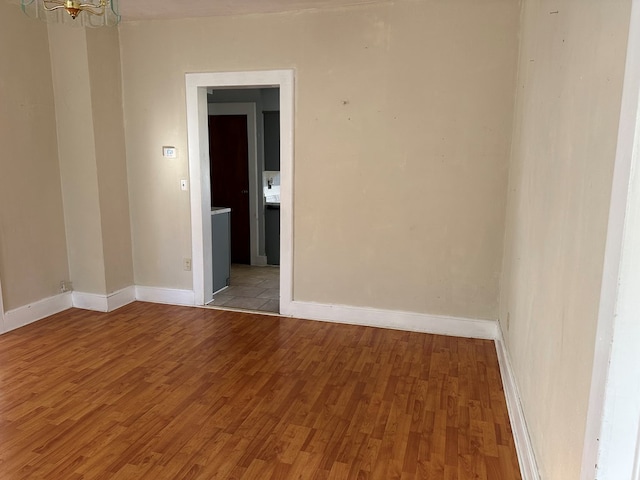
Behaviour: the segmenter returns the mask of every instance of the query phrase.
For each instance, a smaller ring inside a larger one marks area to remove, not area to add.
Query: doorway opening
[[[207,305],[279,313],[280,191],[280,159],[279,88],[245,89],[210,89],[207,94],[208,110],[209,163],[212,218],[213,266],[213,300]]]
[[[277,89],[279,93],[278,105],[279,111],[280,156],[279,185],[278,197],[280,218],[278,298],[269,300],[276,300],[280,314],[289,315],[292,309],[293,245],[293,104],[294,74],[292,70],[275,70],[271,71],[208,73],[186,74],[187,118],[189,153],[191,216],[192,226],[193,288],[196,305],[206,305],[214,299],[213,268],[213,245],[217,242],[212,233],[212,182],[209,158],[209,95],[226,90],[250,90]],[[249,195],[257,213],[256,217],[250,217],[250,226],[255,225],[253,238],[250,232],[250,264],[237,264],[248,268],[268,268],[267,252],[261,249],[264,228],[259,223],[267,203],[264,188],[268,189],[272,201],[275,197],[276,179],[268,175],[260,175],[256,169],[254,185],[256,202],[251,199],[251,171]],[[227,103],[251,103],[235,101]],[[255,144],[260,145],[261,138]]]

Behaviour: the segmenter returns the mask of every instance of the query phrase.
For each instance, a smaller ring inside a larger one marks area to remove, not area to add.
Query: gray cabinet
[[[265,168],[266,171],[280,171],[280,128],[279,111],[263,111],[264,129],[264,146]]]
[[[212,249],[213,271],[213,292],[215,293],[229,286],[230,280],[230,208],[217,207],[213,207],[211,212],[212,230]]]
[[[280,206],[268,204],[265,208],[265,247],[268,265],[280,265]]]

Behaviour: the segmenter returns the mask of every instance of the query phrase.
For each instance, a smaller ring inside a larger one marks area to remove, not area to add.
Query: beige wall
[[[75,279],[89,292],[108,293],[133,283],[151,286],[191,289],[191,273],[182,270],[183,259],[191,255],[188,193],[180,191],[179,179],[188,178],[184,80],[185,72],[292,68],[296,69],[294,299],[480,318],[500,317],[543,479],[578,479],[582,451],[626,40],[630,1],[524,0],[521,19],[519,2],[510,0],[423,0],[322,12],[130,23],[115,31],[51,31],[52,38],[80,35],[84,58],[73,58],[52,47],[50,64],[46,26],[23,16],[15,6],[0,2],[0,63],[0,274],[6,310],[57,294],[60,280],[69,278],[62,196],[64,190],[69,250]],[[80,141],[63,132],[57,141],[51,62],[58,91],[58,129],[76,128]],[[171,161],[161,157],[161,145],[177,145],[180,158]],[[74,92],[82,99],[75,103],[65,79],[79,80]],[[119,92],[119,47],[125,91]],[[125,129],[119,107],[122,92],[125,102]],[[57,144],[65,181],[61,187]],[[514,85],[516,93],[515,120],[512,124]],[[520,57],[517,61],[517,36],[520,27]],[[500,307],[497,290],[502,265]]]
[[[60,178],[58,162],[54,102],[46,25],[23,16],[18,6],[0,2],[0,144],[2,148],[0,155],[0,277],[5,309],[9,310],[59,293],[60,280],[67,280],[69,275],[66,248]]]
[[[604,2],[524,0],[516,109],[510,175],[504,263],[501,293],[500,319],[518,382],[526,418],[542,476],[546,480],[571,480],[579,478],[591,374],[612,173],[615,151],[630,2],[626,0],[615,0]]]
[[[56,106],[56,118],[58,129],[58,143],[64,203],[70,274],[74,289],[82,292],[100,294],[106,293],[105,274],[103,251],[94,132],[85,30],[64,25],[50,25],[49,30],[51,60]],[[68,45],[74,44],[73,55],[69,55]]]
[[[105,274],[106,293],[111,293],[133,284],[133,270],[129,205],[122,103],[122,93],[119,37],[116,29],[103,28],[87,30],[87,46],[89,58],[89,75],[91,83],[91,100],[95,142],[95,146]]]
[[[136,284],[191,289],[191,273],[182,271],[182,259],[191,255],[188,194],[179,190],[179,178],[188,178],[184,78],[185,72],[294,68],[296,72],[295,98],[294,209],[294,299],[478,318],[497,318],[507,173],[517,52],[519,3],[511,0],[414,1],[320,12],[167,21],[126,23],[120,28],[126,130]],[[161,158],[161,145],[177,145],[180,156],[176,161]]]
[[[116,29],[84,30],[62,25],[50,25],[49,31],[58,131],[58,137],[70,271],[74,290],[86,293],[108,294],[133,284],[133,271],[131,248],[123,122],[118,33]],[[69,55],[68,44],[74,44],[74,55]]]

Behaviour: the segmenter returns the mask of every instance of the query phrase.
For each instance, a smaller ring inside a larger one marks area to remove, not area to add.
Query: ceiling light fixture
[[[90,0],[83,4],[80,0],[20,0],[22,9],[25,14],[30,17],[39,19],[48,23],[69,23],[85,27],[91,27],[114,26],[118,24],[121,18],[118,12],[118,0]]]

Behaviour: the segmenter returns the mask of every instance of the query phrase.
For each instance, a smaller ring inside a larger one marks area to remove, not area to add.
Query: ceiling
[[[254,13],[268,13],[329,8],[376,3],[386,3],[391,0],[119,0],[119,9],[124,21],[133,20],[169,18],[185,18],[207,16],[221,16]]]

